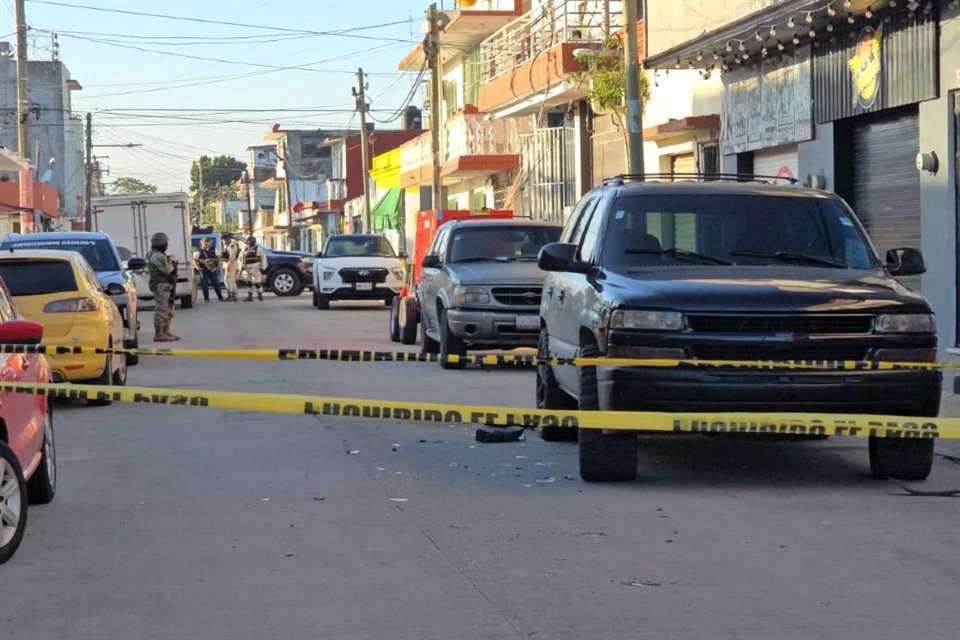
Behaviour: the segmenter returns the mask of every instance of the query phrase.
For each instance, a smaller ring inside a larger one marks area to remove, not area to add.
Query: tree
[[[219,199],[226,188],[231,187],[240,179],[243,172],[248,167],[245,163],[231,156],[223,155],[214,158],[204,155],[191,165],[191,189],[193,196],[194,220],[200,224],[213,221],[213,212],[209,203]],[[202,168],[202,193],[200,188],[201,182],[201,166]]]
[[[132,195],[154,193],[158,191],[157,186],[147,183],[135,178],[129,177],[120,177],[115,180],[111,187],[111,192],[116,195]]]

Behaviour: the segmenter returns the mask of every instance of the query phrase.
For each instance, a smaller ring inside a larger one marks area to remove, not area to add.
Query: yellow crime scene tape
[[[0,384],[0,391],[10,393],[26,393],[61,399],[96,400],[152,405],[202,407],[255,412],[456,424],[473,424],[493,426],[560,427],[676,433],[723,433],[769,435],[791,435],[960,439],[960,418],[918,418],[884,415],[791,413],[682,413],[603,411],[563,411],[476,405],[464,405],[339,398],[335,397],[286,394],[143,387],[124,387],[78,384],[25,384]]]
[[[896,362],[844,360],[735,360],[667,359],[587,358],[544,358],[534,355],[521,355],[506,353],[487,354],[447,355],[446,360],[455,364],[461,363],[489,366],[534,366],[538,364],[585,366],[619,366],[669,368],[695,367],[702,368],[730,368],[867,371],[926,370],[960,370],[960,363],[928,362]],[[119,354],[150,356],[185,357],[205,359],[242,359],[287,361],[308,360],[347,362],[439,362],[443,357],[438,354],[427,354],[418,352],[335,349],[187,349],[149,348],[131,349],[33,345],[0,344],[0,353],[37,353],[50,355]]]

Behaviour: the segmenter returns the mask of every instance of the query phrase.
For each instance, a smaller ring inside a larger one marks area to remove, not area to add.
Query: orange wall
[[[34,209],[52,217],[59,215],[59,200],[57,192],[46,184],[34,183]],[[2,181],[0,185],[0,212],[7,212],[16,211],[19,207],[20,198],[19,189],[19,183],[14,181]]]

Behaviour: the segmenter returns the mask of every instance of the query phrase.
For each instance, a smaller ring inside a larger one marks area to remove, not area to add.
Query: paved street
[[[868,477],[866,440],[836,439],[814,443],[761,444],[692,437],[643,439],[639,481],[629,484],[587,485],[578,478],[575,445],[542,442],[535,433],[514,444],[477,444],[472,427],[117,404],[111,407],[58,406],[59,491],[53,504],[31,508],[25,541],[16,557],[1,569],[0,638],[380,639],[835,638],[938,640],[955,637],[960,619],[960,501],[954,498],[908,496],[897,487]],[[444,371],[432,364],[359,364],[144,358],[130,373],[130,384],[264,392],[271,391],[388,399],[532,406],[532,370]],[[318,313],[306,294],[289,300],[268,296],[265,303],[210,304],[179,313],[172,328],[185,348],[341,347],[396,350],[386,337],[387,309],[344,304]],[[939,454],[924,490],[960,489],[960,463]]]

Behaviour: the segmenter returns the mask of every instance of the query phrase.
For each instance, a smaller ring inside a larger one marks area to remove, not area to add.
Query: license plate
[[[370,291],[374,288],[372,283],[365,283],[359,282],[354,284],[357,291]]]
[[[515,326],[517,331],[538,331],[540,327],[540,320],[539,316],[533,315],[516,315]]]

